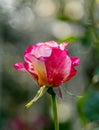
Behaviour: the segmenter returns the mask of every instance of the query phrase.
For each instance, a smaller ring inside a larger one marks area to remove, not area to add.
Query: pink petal
[[[74,67],[75,66],[79,65],[80,61],[80,59],[76,57],[71,57],[72,64],[70,74],[69,76],[64,78],[64,82],[68,81],[69,80],[74,76],[76,75],[77,71]]]
[[[36,45],[30,46],[27,48],[24,54],[28,53],[33,55],[38,58],[43,57],[49,57],[51,54],[53,48],[60,48],[62,50],[66,49],[64,48],[70,43],[66,42],[62,43],[63,44],[58,44],[54,41],[51,41],[47,42],[37,43]]]
[[[43,62],[41,62],[34,58],[32,62],[33,62],[34,66],[34,69],[38,76],[38,82],[40,86],[42,86],[46,84],[47,84],[47,77],[45,65]]]
[[[35,48],[35,46],[32,46],[32,45],[28,47],[27,48],[25,52],[25,53],[29,53],[32,54],[32,52]]]
[[[36,81],[37,79],[38,81],[38,76],[35,72],[32,64],[30,63],[26,63],[26,61],[24,65],[27,71],[27,73],[30,73]]]
[[[31,65],[25,62],[26,63],[20,62],[15,64],[14,63],[14,68],[18,70],[18,71],[27,72],[27,73],[32,75],[34,79],[36,79],[37,81],[38,77],[33,68]]]
[[[38,58],[41,57],[49,57],[50,56],[52,51],[51,47],[50,47],[46,45],[40,45],[42,46],[39,45],[38,47],[38,44],[33,46],[28,47],[25,53],[24,54],[24,55],[28,53],[33,55]]]
[[[71,67],[71,71],[69,76],[72,77],[76,75],[77,71],[74,67]]]
[[[25,53],[24,55],[24,59],[27,63],[31,63],[32,61],[32,57],[34,56],[29,53]]]
[[[42,46],[38,47],[34,50],[32,54],[36,57],[38,58],[41,57],[49,57],[51,55],[52,49],[50,47],[46,46]]]
[[[47,77],[46,70],[44,62],[39,60],[35,57],[34,56],[29,54],[25,54],[25,59],[30,65],[30,62],[34,69],[33,71],[37,74],[38,78],[38,82],[40,86],[47,84]]]
[[[64,77],[68,77],[70,73],[71,65],[71,60],[66,54],[66,52],[56,48],[54,48],[52,52],[52,55],[45,60],[45,63],[47,72],[47,76],[49,84],[55,85],[59,85],[63,83],[63,81]]]
[[[40,43],[36,44],[38,45],[43,46],[47,45],[45,46],[54,47],[58,47],[58,44],[54,41],[53,40],[51,41]]]
[[[74,67],[71,67],[70,75],[68,77],[64,78],[64,82],[65,82],[69,80],[74,76],[76,75],[77,71]]]
[[[59,46],[61,50],[64,50],[66,47],[67,46],[71,43],[68,42],[64,42],[59,45]]]
[[[76,57],[71,57],[72,63],[75,67],[76,66],[80,64],[80,59]]]
[[[26,72],[26,70],[24,66],[24,63],[23,62],[19,62],[19,63],[14,64],[14,68],[20,71]]]

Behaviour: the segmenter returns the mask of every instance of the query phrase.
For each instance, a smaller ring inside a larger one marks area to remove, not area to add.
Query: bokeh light
[[[64,10],[65,15],[69,17],[70,19],[75,20],[79,20],[83,18],[84,14],[84,10],[83,6],[81,2],[76,0],[72,1],[71,0],[67,2],[66,2]]]
[[[44,17],[55,16],[57,12],[58,7],[57,4],[58,3],[56,3],[52,0],[37,0],[35,6],[35,10],[38,16]]]
[[[35,15],[34,15],[32,10],[30,10],[32,9],[27,6],[24,6],[18,10],[13,12],[10,16],[9,21],[10,26],[15,29],[21,31],[26,31],[26,32],[34,30],[33,29],[34,22],[35,18]]]

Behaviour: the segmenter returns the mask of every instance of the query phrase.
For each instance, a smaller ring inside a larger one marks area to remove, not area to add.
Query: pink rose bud
[[[40,86],[51,86],[53,87],[58,86],[69,80],[74,76],[75,76],[77,71],[76,70],[74,67],[78,65],[79,65],[80,59],[76,57],[70,57],[68,54],[68,50],[64,48],[70,43],[65,42],[61,44],[58,44],[54,41],[50,41],[48,42],[38,43],[34,45],[29,46],[26,50],[24,54],[24,58],[25,62],[21,62],[14,64],[14,67],[18,70],[23,72],[27,72],[29,74],[37,81]]]

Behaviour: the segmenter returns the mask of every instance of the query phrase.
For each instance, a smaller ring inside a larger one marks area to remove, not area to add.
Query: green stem
[[[54,120],[55,130],[59,130],[58,115],[57,114],[57,104],[56,95],[54,95],[56,94],[52,95],[52,104],[53,110]]]
[[[59,124],[58,120],[57,107],[57,102],[56,95],[51,87],[50,89],[49,87],[48,93],[51,95],[52,99],[52,104],[53,112],[54,120],[55,130],[59,130]]]

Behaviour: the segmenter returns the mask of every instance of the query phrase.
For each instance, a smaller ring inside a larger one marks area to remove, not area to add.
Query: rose
[[[71,77],[75,76],[77,71],[76,70],[74,67],[78,65],[79,65],[80,59],[76,57],[70,57],[68,54],[68,50],[64,48],[70,43],[65,42],[61,44],[58,44],[54,41],[48,41],[50,42],[37,43],[36,45],[32,45],[27,48],[24,54],[24,58],[25,62],[21,62],[14,64],[14,67],[18,70],[24,72],[26,72],[32,76],[38,83],[41,87],[45,85],[45,86],[49,86],[53,87],[58,86],[71,79]]]
[[[75,75],[76,75],[76,70],[74,67],[78,65],[79,65],[80,59],[76,57],[70,57],[68,54],[68,50],[64,48],[70,43],[65,42],[61,44],[58,44],[54,41],[50,41],[48,42],[38,43],[35,45],[29,46],[26,50],[24,54],[24,58],[25,62],[21,62],[14,64],[14,66],[17,70],[29,73],[38,83],[40,86],[40,88],[35,97],[27,104],[26,105],[27,109],[29,107],[35,102],[44,94],[45,90],[49,91],[48,92],[52,97],[52,102],[54,118],[55,130],[59,130],[58,120],[57,109],[56,94],[60,96],[61,96],[61,92],[59,88],[55,90],[56,86],[58,86],[66,82],[72,77]]]
[[[56,93],[58,96],[62,97],[61,91],[60,90],[58,86],[71,79],[71,77],[75,76],[77,71],[76,72],[75,66],[79,65],[80,59],[76,57],[70,57],[68,54],[68,50],[64,48],[70,43],[65,42],[61,44],[58,44],[54,41],[48,41],[50,42],[37,43],[36,45],[32,45],[27,48],[24,54],[24,58],[25,62],[21,62],[14,64],[14,67],[18,70],[24,72],[26,72],[32,76],[34,80],[36,80],[40,87],[40,88],[35,97],[27,104],[26,105],[27,109],[29,107],[35,102],[43,95],[46,90],[48,90],[48,94],[49,92],[52,96],[53,98],[54,94]]]

